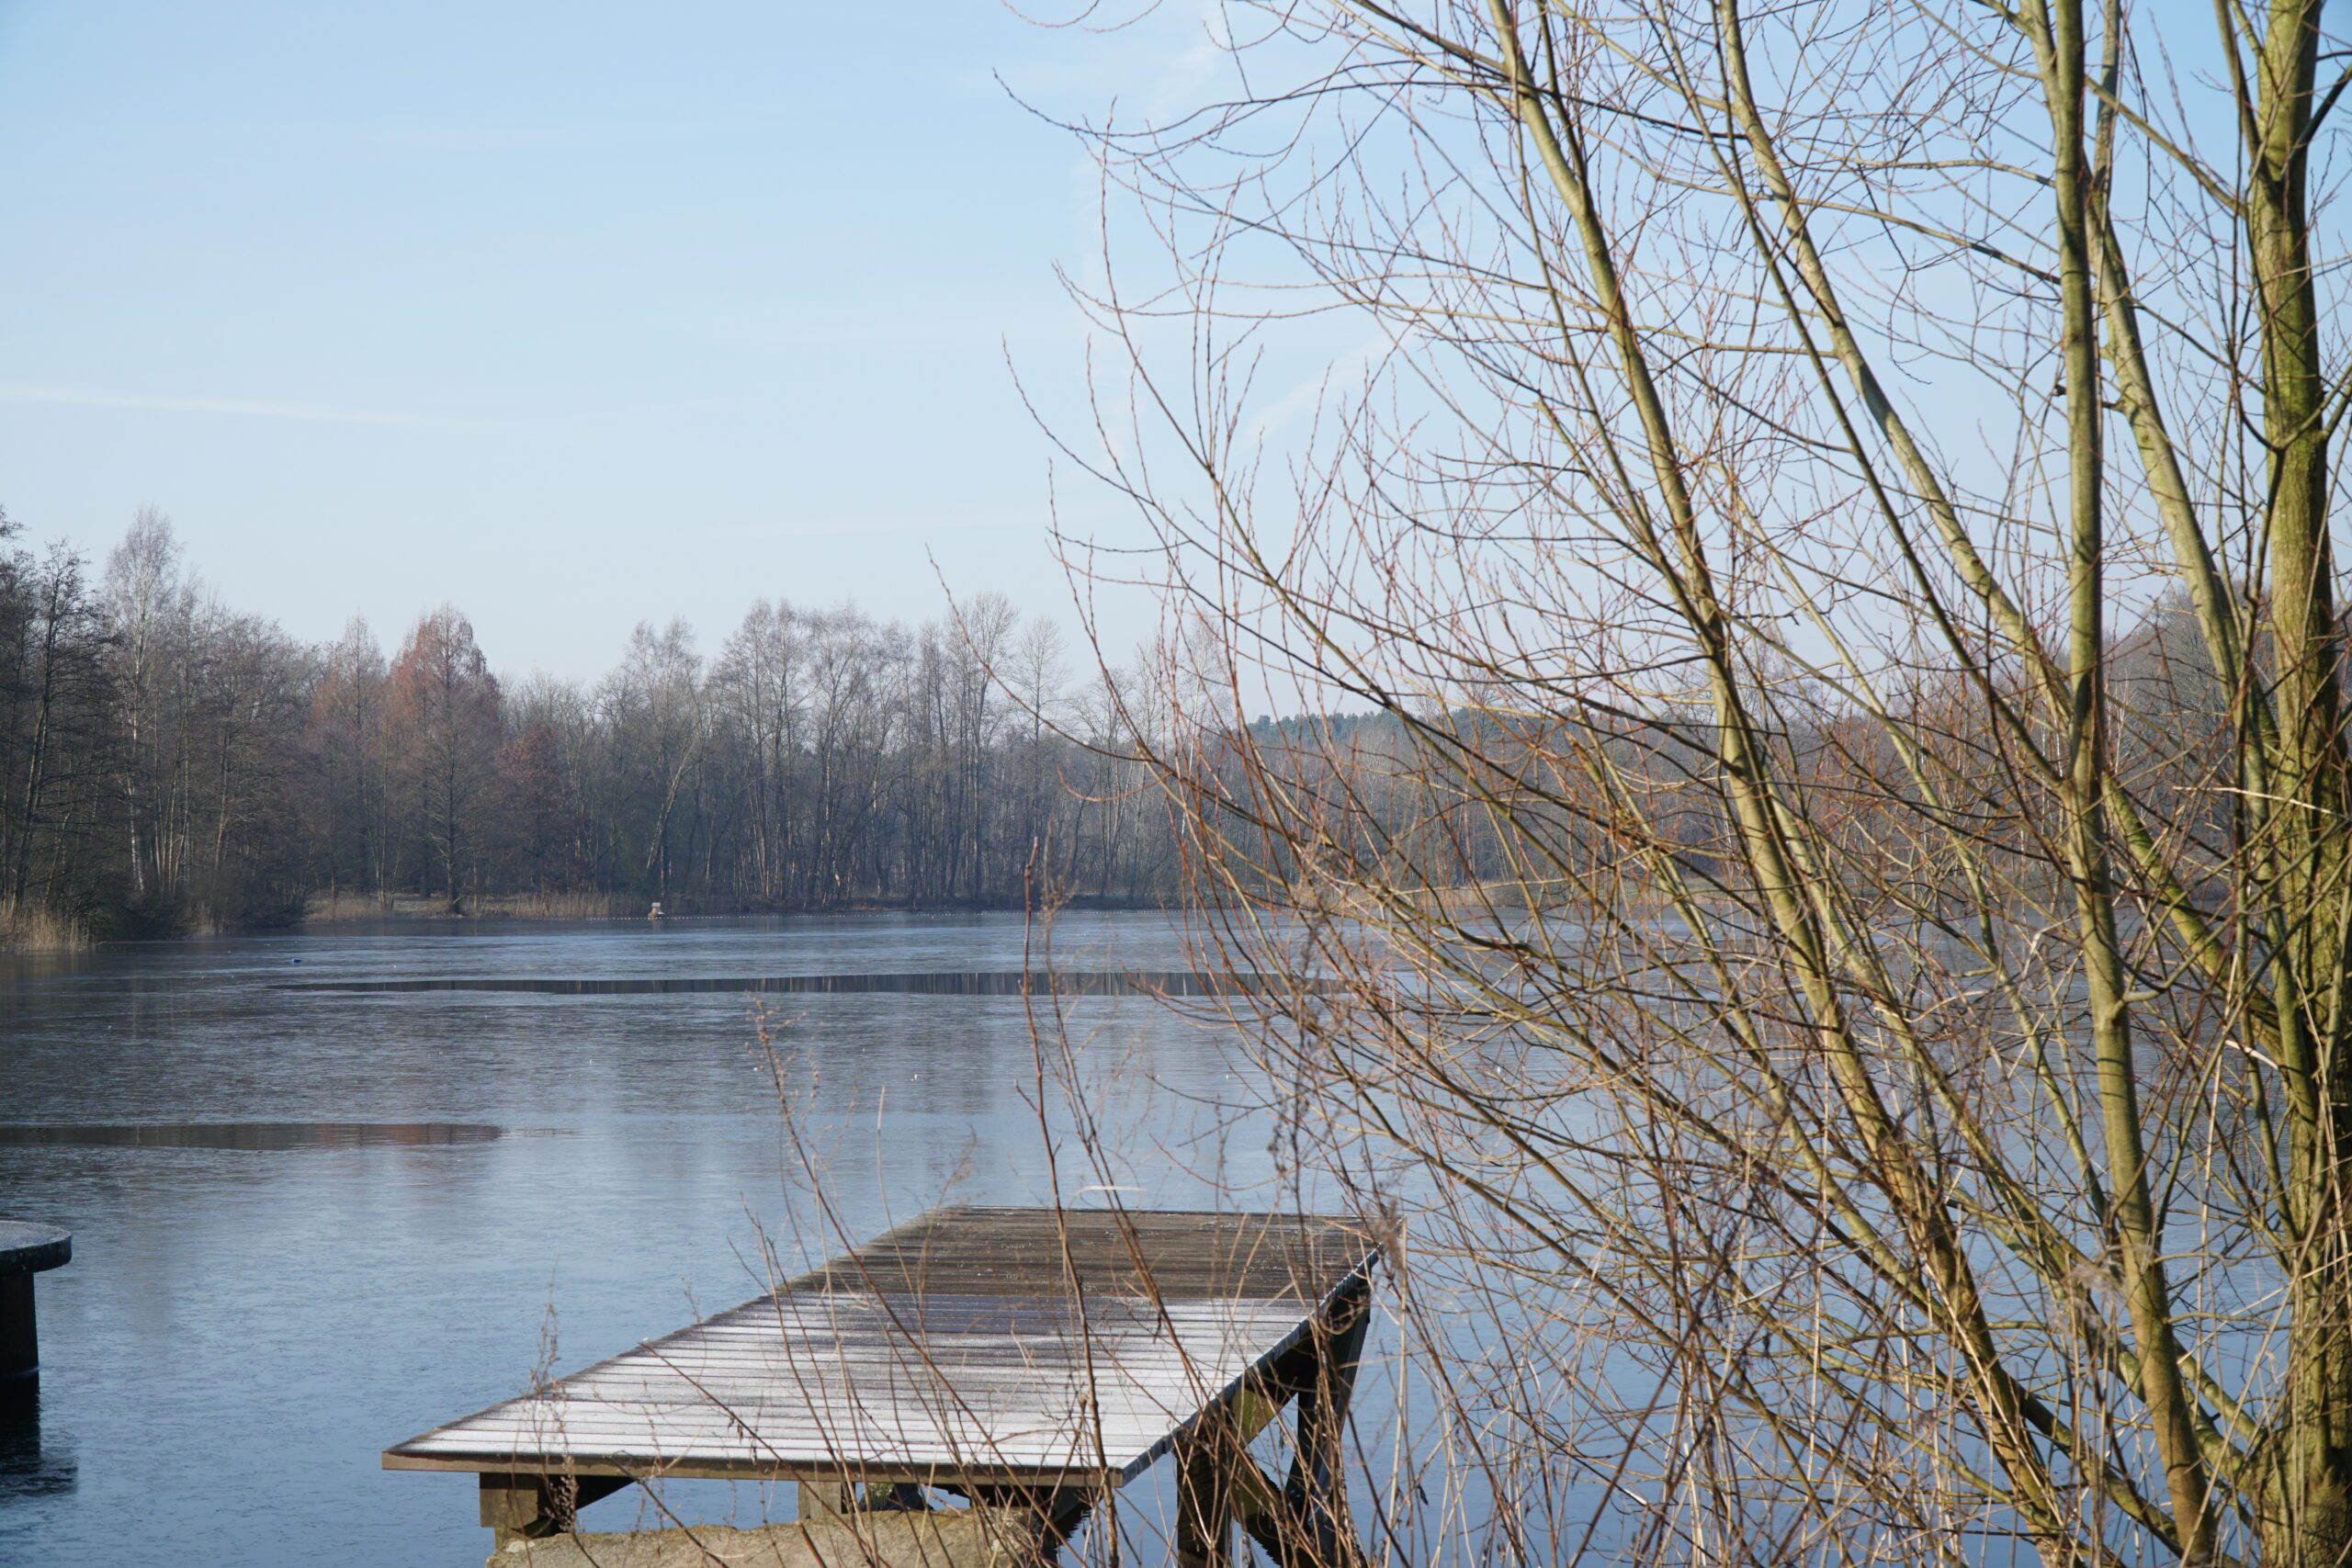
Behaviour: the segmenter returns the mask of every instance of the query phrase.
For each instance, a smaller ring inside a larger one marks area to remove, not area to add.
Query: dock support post
[[[1028,1568],[1050,1568],[1101,1497],[1095,1489],[1079,1486],[964,1485],[945,1483],[944,1489],[967,1498],[976,1510],[996,1513],[1003,1518],[1021,1521],[1023,1530],[1035,1528],[1034,1555]],[[1031,1555],[1031,1541],[1024,1534],[1009,1542],[1017,1548],[1016,1555]]]
[[[1317,1325],[1317,1353],[1313,1376],[1297,1396],[1296,1442],[1293,1463],[1283,1491],[1286,1503],[1307,1537],[1314,1561],[1329,1568],[1360,1568],[1364,1557],[1347,1515],[1343,1443],[1345,1422],[1372,1314],[1368,1288],[1340,1298],[1328,1321]]]
[[[797,1483],[797,1514],[801,1523],[836,1522],[855,1508],[855,1488],[853,1483],[837,1480],[810,1481],[804,1479]]]
[[[0,1380],[35,1375],[39,1363],[33,1275],[63,1266],[72,1257],[71,1234],[51,1225],[0,1220]]]
[[[1343,1445],[1346,1416],[1370,1320],[1368,1283],[1361,1282],[1333,1303],[1284,1367],[1277,1393],[1296,1395],[1295,1454],[1286,1480],[1278,1487],[1241,1447],[1274,1416],[1279,1404],[1266,1393],[1245,1388],[1228,1403],[1225,1415],[1230,1514],[1278,1568],[1365,1568],[1367,1559],[1347,1517]]]
[[[1180,1568],[1232,1568],[1233,1467],[1236,1460],[1247,1460],[1230,1441],[1224,1412],[1214,1407],[1203,1413],[1193,1430],[1176,1442],[1177,1479],[1176,1561]]]
[[[480,1522],[493,1531],[494,1549],[503,1550],[517,1539],[541,1539],[576,1529],[577,1510],[631,1483],[628,1478],[616,1476],[485,1472],[480,1475]]]
[[[38,1370],[37,1329],[33,1280],[30,1274],[0,1273],[0,1380],[31,1374]]]

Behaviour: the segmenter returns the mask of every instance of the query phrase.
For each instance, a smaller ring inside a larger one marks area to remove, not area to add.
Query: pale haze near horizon
[[[141,505],[170,515],[194,568],[226,603],[320,640],[363,614],[389,649],[422,612],[446,600],[468,613],[494,667],[589,679],[613,665],[636,623],[686,616],[708,653],[759,595],[916,620],[944,614],[946,595],[994,592],[1070,626],[1076,617],[1046,531],[1050,499],[1069,530],[1132,545],[1138,525],[1052,456],[1012,378],[1058,426],[1084,423],[1083,322],[1053,272],[1091,268],[1099,244],[1095,177],[1080,147],[1007,94],[1071,115],[1151,96],[1204,70],[1201,14],[1179,6],[1111,34],[1040,28],[989,2],[906,6],[891,20],[861,7],[72,4],[0,4],[0,502],[35,547],[62,537],[100,565]],[[1140,633],[1150,605],[1132,592],[1106,600],[1114,645]]]

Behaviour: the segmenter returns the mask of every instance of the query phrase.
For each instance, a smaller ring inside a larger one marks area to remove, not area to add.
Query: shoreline
[[[636,897],[585,895],[495,896],[467,899],[454,911],[443,898],[404,894],[384,900],[344,896],[334,899],[313,898],[300,918],[281,925],[251,925],[216,934],[239,934],[379,923],[443,924],[469,920],[527,919],[559,922],[633,921],[654,924],[644,901]],[[829,905],[665,904],[660,920],[811,917],[865,914],[1021,913],[1023,904],[994,899],[922,902],[908,900],[856,900]],[[1086,895],[1063,899],[1056,910],[1121,911],[1164,911],[1170,907],[1165,900]]]
[[[469,900],[454,913],[441,898],[403,894],[387,901],[340,897],[331,901],[314,898],[300,917],[112,937],[98,937],[81,925],[52,916],[17,923],[0,912],[0,959],[59,957],[129,942],[157,942],[327,932],[352,927],[442,927],[477,921],[660,924],[703,919],[819,918],[872,914],[1018,914],[1023,907],[1017,903],[987,901],[933,903],[868,900],[822,907],[694,907],[666,909],[659,920],[650,919],[638,900],[593,895],[496,897]],[[1167,901],[1085,896],[1063,900],[1054,912],[1170,912]]]

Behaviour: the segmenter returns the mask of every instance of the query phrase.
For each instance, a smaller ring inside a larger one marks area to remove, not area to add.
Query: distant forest
[[[763,600],[707,655],[684,622],[639,626],[616,668],[596,682],[499,678],[458,607],[426,613],[389,650],[362,622],[319,646],[222,604],[188,570],[166,520],[142,513],[98,571],[63,546],[36,556],[0,516],[0,941],[28,947],[98,937],[265,927],[331,911],[639,912],[658,899],[673,913],[1019,907],[1034,863],[1037,894],[1116,905],[1173,900],[1182,876],[1174,813],[1192,812],[1260,842],[1255,876],[1295,879],[1300,843],[1343,846],[1427,888],[1544,884],[1611,863],[1623,815],[1567,762],[1601,754],[1681,859],[1702,874],[1724,852],[1729,829],[1703,752],[1706,716],[1667,707],[1546,721],[1481,705],[1430,711],[1408,728],[1395,712],[1328,713],[1189,730],[1180,745],[1203,788],[1171,800],[1141,761],[1123,714],[1157,711],[1166,673],[1121,675],[1125,703],[1041,621],[990,595],[963,603],[956,618],[908,628],[844,605],[817,610]],[[2109,687],[2123,773],[2156,795],[2189,788],[2223,706],[2180,604],[2165,600],[2116,640]],[[1794,773],[1819,800],[1849,800],[1857,845],[1900,859],[1875,805],[1903,788],[1899,760],[1859,740],[1836,694],[1797,682],[1777,692]],[[1891,696],[1915,727],[1981,759],[1994,754],[1962,694],[1928,680]],[[1279,829],[1228,816],[1250,767],[1284,780]],[[1484,803],[1533,793],[1505,833]]]
[[[143,512],[99,570],[62,545],[36,555],[0,516],[0,914],[11,933],[151,934],[290,922],[323,896],[346,909],[403,895],[465,910],[476,900],[598,896],[694,911],[1018,905],[1035,843],[1062,894],[1120,902],[1150,901],[1171,890],[1175,868],[1167,820],[1135,767],[1054,732],[1119,741],[1099,680],[1073,682],[1057,629],[989,596],[964,605],[958,620],[908,628],[844,606],[813,609],[762,600],[707,657],[684,622],[639,626],[616,669],[595,682],[498,677],[462,611],[448,604],[425,615],[389,649],[358,620],[336,642],[313,646],[220,602],[187,568],[167,519]]]

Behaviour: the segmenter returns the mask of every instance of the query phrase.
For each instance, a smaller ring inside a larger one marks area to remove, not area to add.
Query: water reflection
[[[40,1379],[35,1374],[0,1381],[0,1499],[60,1495],[73,1490],[77,1479],[77,1467],[69,1450],[44,1450],[41,1434]]]
[[[241,1150],[284,1150],[311,1147],[337,1148],[463,1145],[491,1142],[503,1136],[504,1129],[496,1125],[459,1122],[202,1122],[90,1124],[0,1124],[0,1145],[166,1147]]]
[[[469,923],[461,933],[347,933],[107,946],[0,984],[0,1211],[40,1215],[76,1233],[76,1261],[43,1282],[40,1453],[19,1418],[0,1496],[0,1563],[387,1568],[482,1562],[487,1545],[468,1482],[381,1471],[384,1445],[526,1388],[538,1367],[567,1372],[767,1288],[770,1241],[788,1275],[942,1201],[1035,1204],[1053,1187],[1045,1138],[1073,1135],[1059,1097],[1036,1104],[1037,1043],[1017,987],[1041,962],[1021,916],[868,916],[649,929],[646,921],[533,930]],[[1198,1208],[1272,1198],[1272,1127],[1228,1116],[1227,1036],[1194,1015],[1225,1004],[1106,996],[1068,1009],[1072,1049],[1110,1140],[1104,1174],[1136,1207]],[[819,995],[413,995],[278,991],[274,984],[556,976],[785,976],[921,973],[928,992]],[[1077,971],[1154,976],[1196,967],[1182,932],[1157,916],[1070,912],[1057,924],[1052,952]],[[789,1509],[789,1490],[681,1481],[663,1503],[695,1524]],[[1155,1518],[1170,1488],[1159,1473],[1123,1492],[1121,1517]],[[983,974],[999,994],[946,989]],[[635,1503],[599,1504],[626,1528]]]
[[[688,976],[645,978],[565,978],[469,976],[277,983],[275,989],[345,994],[454,991],[591,995],[734,993],[889,994],[959,997],[1017,997],[1025,995],[1217,997],[1293,989],[1301,982],[1250,974],[1191,971],[1017,971],[825,974],[776,976]]]

